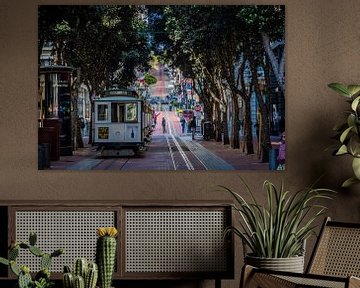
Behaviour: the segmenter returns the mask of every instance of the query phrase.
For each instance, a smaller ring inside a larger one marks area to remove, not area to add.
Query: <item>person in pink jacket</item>
[[[281,138],[279,146],[279,151],[278,155],[277,160],[279,164],[278,165],[277,170],[285,170],[285,161],[286,155],[285,138],[285,133],[284,131],[281,135]]]

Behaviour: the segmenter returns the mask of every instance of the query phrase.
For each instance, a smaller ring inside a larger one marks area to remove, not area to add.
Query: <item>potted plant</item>
[[[89,288],[95,288],[97,283],[98,275],[98,269],[97,264],[93,262],[89,262],[86,258],[78,258],[75,262],[73,268],[73,272],[69,266],[64,266],[64,272],[62,276],[63,288],[72,288],[76,287]]]
[[[232,232],[241,238],[243,244],[247,249],[244,249],[245,263],[256,267],[283,271],[298,272],[302,273],[304,268],[304,248],[305,242],[314,231],[316,219],[323,214],[326,208],[322,205],[317,204],[318,200],[325,199],[331,199],[334,191],[326,189],[305,188],[295,193],[291,193],[285,190],[283,184],[278,189],[271,181],[266,180],[263,186],[267,194],[267,202],[265,206],[258,202],[250,188],[244,183],[247,193],[250,197],[252,201],[246,201],[244,197],[228,188],[221,186],[235,198],[236,203],[232,206],[240,215],[239,227],[232,226],[226,229],[226,233]]]
[[[36,244],[37,240],[37,235],[34,233],[30,233],[29,239],[29,243],[22,242],[16,243],[12,243],[9,249],[8,254],[8,259],[0,257],[0,263],[5,265],[10,266],[11,271],[18,277],[18,288],[49,288],[54,286],[54,282],[50,280],[50,266],[54,257],[57,257],[63,254],[63,249],[58,249],[50,253],[46,253],[41,250]],[[20,249],[28,250],[32,254],[40,258],[40,264],[41,270],[36,274],[33,280],[30,272],[30,268],[25,265],[20,265],[16,261],[19,255]]]
[[[360,183],[360,85],[346,85],[339,83],[332,83],[328,85],[328,86],[339,94],[347,98],[347,102],[350,104],[351,108],[348,114],[347,120],[346,122],[336,126],[334,129],[337,133],[337,139],[339,137],[340,145],[333,154],[338,155],[350,155],[352,158],[352,165],[354,176],[350,178],[343,182],[342,186],[347,187],[351,185]]]

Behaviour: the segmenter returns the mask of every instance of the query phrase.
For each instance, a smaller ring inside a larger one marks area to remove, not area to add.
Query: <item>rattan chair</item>
[[[240,287],[245,288],[254,288],[295,287],[312,287],[351,288],[360,287],[360,256],[360,223],[349,223],[335,222],[326,217],[307,268],[305,274],[286,272],[282,272],[260,269],[247,265],[243,268]]]

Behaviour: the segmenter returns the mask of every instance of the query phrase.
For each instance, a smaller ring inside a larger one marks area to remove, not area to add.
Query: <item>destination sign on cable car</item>
[[[109,90],[105,91],[105,96],[135,96],[136,98],[136,92],[130,89],[129,89],[123,88],[125,89],[117,89]]]

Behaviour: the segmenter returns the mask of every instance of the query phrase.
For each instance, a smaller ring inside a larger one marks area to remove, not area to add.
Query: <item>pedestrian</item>
[[[182,116],[180,120],[182,132],[183,135],[185,131],[186,122],[185,118]]]
[[[164,116],[162,119],[162,123],[163,133],[166,133],[166,121]]]
[[[286,150],[285,143],[285,133],[284,131],[281,135],[281,139],[279,143],[279,151],[277,159],[279,164],[278,165],[277,170],[285,170],[285,154]]]
[[[156,127],[157,121],[158,115],[159,117],[160,112],[156,113],[154,109],[153,112],[152,117],[153,119],[154,127]]]
[[[192,140],[196,139],[195,138],[196,126],[196,118],[194,115],[193,118],[190,122],[189,125],[191,129],[192,136]]]

